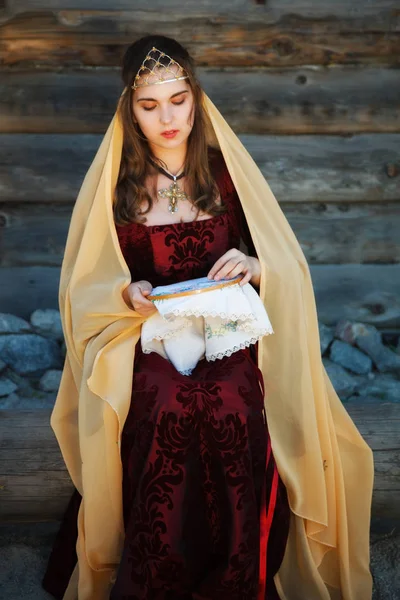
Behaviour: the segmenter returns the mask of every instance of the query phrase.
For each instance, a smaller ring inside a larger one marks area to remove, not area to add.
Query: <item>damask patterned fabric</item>
[[[139,341],[136,347],[131,407],[123,429],[121,451],[123,470],[123,506],[126,537],[120,564],[109,600],[275,600],[279,598],[272,580],[283,558],[288,531],[290,512],[285,488],[277,471],[271,447],[264,407],[262,374],[257,365],[255,345],[211,363],[201,359],[190,376],[180,374],[171,363],[156,353],[144,354]],[[155,226],[133,224],[117,227],[119,242],[133,280],[146,279],[154,286],[205,276],[218,258],[243,239],[251,255],[256,256],[240,202],[221,153],[215,150],[210,156],[210,165],[227,211],[221,215],[197,222]],[[43,586],[57,598],[61,598],[74,564],[73,535],[68,535],[68,524],[76,520],[79,499],[77,491],[72,498],[50,559]],[[131,256],[141,256],[141,261],[134,264]],[[67,572],[62,572],[63,556]]]

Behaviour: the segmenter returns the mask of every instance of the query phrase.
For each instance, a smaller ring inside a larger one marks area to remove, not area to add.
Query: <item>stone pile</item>
[[[51,309],[35,310],[31,315],[29,322],[15,315],[6,313],[0,313],[0,409],[24,409],[53,407],[59,385],[66,352],[59,310]]]
[[[391,333],[383,334],[372,325],[358,322],[339,321],[335,327],[328,327],[322,324],[319,325],[322,360],[326,370],[337,393],[343,402],[376,400],[391,401],[400,401],[400,344],[399,333]]]
[[[38,309],[31,314],[29,322],[15,315],[7,313],[0,313],[0,409],[33,409],[53,406],[59,385],[66,351],[59,311],[52,309]],[[371,325],[358,322],[340,321],[333,328],[320,323],[319,327],[322,361],[336,391],[343,402],[377,400],[400,401],[400,344],[399,333],[383,334]]]

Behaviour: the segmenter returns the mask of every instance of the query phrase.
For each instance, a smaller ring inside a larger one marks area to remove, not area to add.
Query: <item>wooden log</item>
[[[0,206],[0,227],[2,224],[2,233],[0,249],[0,266],[26,266],[30,265],[55,266],[61,266],[73,206],[69,204],[37,204],[11,204]]]
[[[244,70],[199,68],[198,73],[201,85],[237,133],[272,134],[302,134],[384,132],[399,132],[400,86],[400,70],[388,68],[348,66],[327,68],[307,67],[277,69],[261,68]],[[0,86],[0,133],[98,133],[104,131],[115,111],[118,98],[122,90],[119,71],[112,68],[66,72],[2,72]]]
[[[0,504],[0,521],[52,520],[61,518],[67,502],[73,490],[73,486],[65,467],[55,438],[50,426],[50,411],[45,409],[30,411],[0,411],[0,491],[2,500]],[[364,404],[360,401],[346,404],[346,408],[361,433],[374,452],[375,471],[374,494],[372,512],[373,518],[400,518],[400,506],[398,502],[398,495],[400,491],[400,441],[398,435],[400,423],[400,403],[372,402]]]
[[[36,521],[60,519],[65,509],[74,488],[67,471],[59,449],[57,441],[50,427],[50,411],[44,408],[31,411],[0,411],[0,521]]]
[[[381,329],[400,329],[400,265],[367,265],[350,264],[346,265],[311,265],[310,268],[314,289],[319,320],[328,325],[335,325],[339,319],[348,319],[372,324]],[[27,319],[34,310],[40,308],[58,308],[58,288],[60,271],[58,267],[32,266],[28,267],[0,267],[0,301],[1,311],[13,313]]]
[[[120,64],[125,47],[136,39],[148,33],[167,34],[177,39],[189,50],[199,65],[279,66],[341,63],[398,64],[400,39],[396,25],[398,18],[394,0],[375,2],[360,0],[355,11],[350,2],[314,1],[302,2],[298,0],[283,3],[278,0],[269,0],[265,7],[245,0],[213,2],[207,0],[186,2],[184,13],[178,0],[169,0],[167,12],[163,2],[135,2],[133,11],[131,2],[96,2],[96,8],[89,2],[9,2],[0,20],[3,24],[0,39],[0,65],[26,67],[30,65],[53,66],[67,65],[116,66]]]
[[[239,137],[261,170],[280,203],[286,202],[301,203],[307,202],[322,203],[397,202],[399,197],[400,163],[399,147],[400,134],[369,135],[365,134],[351,137],[331,136],[275,136],[241,135]],[[49,203],[74,202],[85,174],[94,157],[103,136],[87,134],[77,135],[46,135],[2,134],[0,138],[0,186],[3,202],[40,202]]]
[[[400,202],[388,203],[291,203],[281,202],[280,205],[294,232],[310,264],[383,263],[400,263]],[[0,249],[0,266],[5,267],[38,265],[47,266],[61,266],[73,204],[9,203],[0,206],[0,226],[3,225]]]
[[[394,403],[374,401],[365,402],[361,397],[358,401],[345,403],[345,407],[364,439],[373,450],[374,468],[374,486],[372,506],[372,530],[377,530],[382,528],[386,522],[398,525],[400,518],[400,503],[393,501],[394,497],[399,497],[400,491],[400,403]]]
[[[29,320],[29,316],[34,310],[39,309],[54,308],[58,309],[58,291],[60,272],[59,267],[51,267],[33,266],[31,267],[10,267],[0,268],[0,300],[1,312],[10,313],[18,315]]]
[[[347,265],[311,265],[310,269],[316,301],[318,317],[321,322],[332,326],[342,319],[347,319],[372,324],[379,328],[400,328],[400,265],[369,265],[349,264]],[[389,283],[390,276],[394,278],[393,285]]]
[[[346,401],[344,404],[346,410],[357,425],[360,432],[363,437],[374,451],[379,452],[393,452],[400,451],[400,403],[395,402],[379,401],[370,399],[367,403],[360,396],[359,400],[351,401]],[[400,479],[398,479],[394,487],[400,490]]]
[[[65,488],[65,495],[62,493],[51,495],[42,493],[36,497],[24,497],[23,492],[11,494],[9,498],[3,497],[0,511],[0,522],[15,522],[19,523],[26,522],[35,522],[60,521],[67,507],[74,488],[71,484]]]
[[[27,450],[22,443],[19,448],[13,448],[12,455],[6,456],[0,456],[0,474],[10,476],[23,471],[25,474],[35,474],[38,468],[37,457],[34,455],[27,457]],[[60,452],[56,452],[57,446],[52,443],[49,446],[49,453],[43,451],[40,461],[40,466],[43,471],[50,472],[57,472],[65,470],[65,465]],[[42,451],[44,449],[45,444],[41,444]],[[47,429],[48,422],[44,423]],[[49,442],[52,442],[51,437]],[[31,444],[32,440],[28,443]]]
[[[293,0],[283,3],[278,0],[269,0],[268,7],[258,6],[250,3],[246,0],[222,0],[218,5],[220,12],[240,9],[260,15],[267,9],[278,15],[300,14],[304,17],[314,15],[318,17],[331,14],[337,17],[351,16],[360,19],[364,16],[373,16],[377,19],[383,10],[392,10],[392,18],[396,17],[395,9],[398,5],[392,0],[359,0],[356,12],[352,5],[345,0],[338,0],[333,6],[331,0],[320,0],[316,6],[313,0]],[[72,9],[87,10],[93,10],[93,3],[89,0],[7,0],[7,7],[4,12],[8,14],[16,14],[30,10],[68,10]],[[96,0],[96,10],[102,10],[117,11],[121,10],[128,11],[132,9],[132,0]],[[200,8],[198,0],[185,0],[185,11],[199,13],[202,9],[209,10],[216,7],[214,0],[202,0]],[[165,0],[151,0],[152,10],[157,10],[159,15],[161,9],[165,8]],[[148,10],[149,6],[148,0],[135,0],[135,9]],[[180,0],[169,0],[168,7],[181,7]]]
[[[300,244],[309,264],[341,264],[352,263],[356,264],[375,263],[400,263],[400,202],[386,203],[313,203],[305,202],[301,204],[282,202],[281,207],[293,230]]]
[[[39,200],[56,204],[64,202],[74,202],[86,172],[92,161],[100,144],[102,137],[93,135],[64,136],[16,135],[0,136],[0,183],[3,201],[35,201]]]

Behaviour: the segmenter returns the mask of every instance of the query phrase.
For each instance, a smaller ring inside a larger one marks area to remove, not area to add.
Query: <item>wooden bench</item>
[[[16,411],[6,410],[0,411],[0,521],[6,522],[39,521],[60,520],[73,490],[73,486],[67,471],[54,435],[49,424],[51,412],[47,409],[37,409],[30,411]],[[400,486],[400,403],[391,403],[372,400],[360,401],[344,405],[364,438],[374,451],[375,475],[372,512],[373,520],[373,527],[378,528],[385,523],[400,523],[400,504],[399,500]]]

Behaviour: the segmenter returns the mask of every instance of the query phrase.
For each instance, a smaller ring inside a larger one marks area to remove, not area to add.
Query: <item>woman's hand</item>
[[[261,269],[259,260],[257,258],[248,256],[242,252],[235,248],[228,250],[220,259],[219,258],[209,272],[208,274],[208,278],[218,280],[224,278],[231,279],[243,273],[243,277],[239,284],[242,285],[249,282],[256,286],[260,284]]]
[[[151,301],[147,299],[147,296],[151,294],[153,287],[148,281],[140,280],[140,281],[131,283],[124,291],[124,299],[127,304],[142,316],[148,317],[158,310]]]

